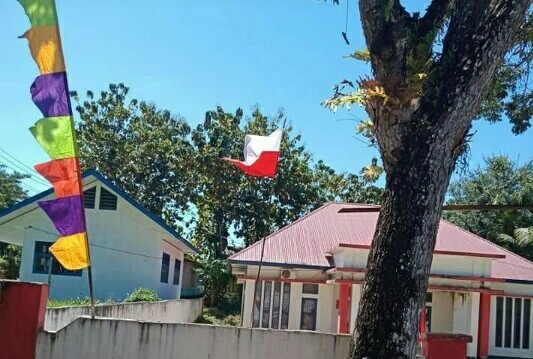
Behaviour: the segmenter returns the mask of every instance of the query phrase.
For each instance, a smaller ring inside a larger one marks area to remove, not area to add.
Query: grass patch
[[[47,305],[48,308],[66,307],[70,307],[89,306],[90,304],[90,299],[88,296],[87,298],[83,298],[67,299],[63,300],[49,299]],[[97,300],[96,303],[100,303]]]
[[[233,311],[225,311],[215,307],[211,308],[205,308],[203,313],[201,317],[196,320],[196,323],[217,325],[222,326],[240,326],[240,313]]]

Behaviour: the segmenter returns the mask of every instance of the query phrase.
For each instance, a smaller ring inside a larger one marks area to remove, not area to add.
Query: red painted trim
[[[483,253],[467,252],[463,252],[445,251],[435,250],[433,254],[450,255],[462,256],[475,257],[488,258],[501,259],[506,258],[506,255],[502,254],[493,254]]]
[[[505,282],[505,279],[499,278],[484,277],[468,276],[448,275],[442,274],[430,274],[430,278],[437,278],[455,280],[473,281],[484,282]],[[330,274],[339,272],[342,273],[365,273],[367,269],[363,268],[355,268],[338,267],[327,270],[326,273]]]
[[[286,279],[279,277],[261,277],[260,280],[267,281],[276,281],[292,283],[300,283],[319,284],[325,284],[327,280],[313,279]],[[240,279],[245,280],[254,280],[258,279],[254,276],[239,276],[236,278]]]
[[[370,246],[368,245],[358,244],[340,243],[338,246],[338,247],[343,248],[362,249],[370,249]]]
[[[484,293],[491,294],[502,294],[505,292],[502,290],[498,290],[487,288],[473,288],[453,286],[435,285],[430,285],[429,284],[428,289],[438,291],[444,291],[467,292]]]
[[[487,293],[481,293],[480,298],[479,310],[478,333],[478,338],[477,357],[483,359],[488,358],[489,352],[490,321],[490,311],[491,295]]]
[[[364,282],[365,281],[361,279],[361,280],[343,279],[334,279],[330,282],[332,283],[339,284],[363,284]]]
[[[456,286],[434,285],[429,285],[427,289],[438,291],[445,291],[466,292],[470,292],[485,293],[499,295],[504,295],[504,290],[498,290],[487,288],[473,288]],[[336,279],[328,281],[328,283],[345,284],[363,284],[364,280],[337,279]]]
[[[505,279],[499,278],[486,277],[468,276],[447,275],[439,274],[430,274],[431,279],[432,278],[438,278],[456,280],[474,281],[485,282],[505,282]]]
[[[338,333],[343,334],[349,334],[350,310],[349,306],[350,298],[350,284],[341,284],[339,294],[339,316],[338,329]]]
[[[448,255],[465,256],[471,257],[492,258],[506,258],[506,255],[502,254],[496,254],[482,253],[470,252],[448,251],[434,250],[434,254]],[[370,245],[353,244],[345,243],[341,243],[337,246],[341,248],[365,249],[370,249]]]
[[[330,274],[335,273],[365,273],[367,269],[363,268],[352,268],[340,267],[336,267],[327,270],[326,273]]]

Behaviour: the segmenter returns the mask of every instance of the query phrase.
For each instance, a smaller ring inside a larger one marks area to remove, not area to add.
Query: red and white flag
[[[230,162],[248,175],[260,177],[273,177],[276,175],[280,152],[280,148],[283,132],[282,130],[278,129],[268,136],[248,135],[245,136],[244,154],[244,161],[227,158],[223,158]]]

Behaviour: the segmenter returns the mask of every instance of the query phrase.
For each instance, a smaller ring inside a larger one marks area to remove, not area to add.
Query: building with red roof
[[[351,333],[354,329],[365,273],[367,259],[378,218],[377,206],[343,203],[329,203],[266,237],[259,286],[254,304],[254,288],[263,245],[263,240],[229,257],[233,272],[244,285],[243,294],[242,320],[244,326],[280,329],[297,329],[336,333]],[[425,315],[428,331],[471,335],[474,341],[468,345],[468,357],[486,357],[533,358],[533,307],[533,263],[495,244],[442,219],[439,229],[430,276]]]

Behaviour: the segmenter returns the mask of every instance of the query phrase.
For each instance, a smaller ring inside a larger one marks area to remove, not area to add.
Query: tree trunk
[[[416,144],[404,152],[398,163],[387,175],[384,202],[381,209],[370,255],[366,274],[362,300],[358,316],[355,340],[351,349],[351,358],[412,358],[416,350],[420,314],[424,301],[440,217],[447,187],[453,170],[453,153],[437,142],[421,146]]]
[[[350,359],[410,359],[415,357],[421,310],[425,300],[434,248],[445,195],[457,158],[464,149],[465,139],[473,119],[477,115],[482,98],[505,54],[513,43],[515,35],[524,19],[531,0],[433,0],[423,18],[413,17],[402,7],[399,0],[360,0],[360,11],[367,45],[370,51],[374,79],[362,80],[360,85],[363,90],[373,90],[386,96],[369,96],[364,104],[373,123],[386,174],[385,195],[368,260],[364,287],[350,354]],[[448,22],[440,56],[434,56],[417,50],[433,46],[432,42],[447,18]],[[412,76],[422,71],[428,76],[422,87],[417,89]],[[416,65],[428,63],[428,68]]]

